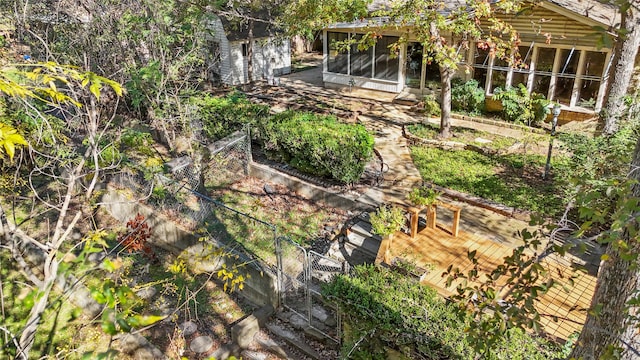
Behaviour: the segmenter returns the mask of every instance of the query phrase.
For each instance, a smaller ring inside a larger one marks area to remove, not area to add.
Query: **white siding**
[[[216,18],[209,23],[209,27],[212,31],[212,38],[211,40],[218,43],[220,47],[220,60],[219,69],[221,77],[221,82],[228,85],[232,85],[233,83],[231,72],[231,57],[230,44],[225,34],[222,23],[219,18]]]
[[[289,41],[278,41],[273,38],[259,38],[254,40],[253,53],[253,80],[267,79],[291,73],[291,63],[290,46]],[[245,41],[233,41],[230,46],[232,62],[232,73],[233,85],[246,83],[248,78],[248,60],[243,56],[242,49],[242,45],[248,43]]]
[[[220,62],[219,69],[221,77],[221,82],[227,85],[239,85],[247,82],[247,59],[243,56],[242,45],[248,42],[245,40],[231,42],[227,39],[222,23],[218,17],[209,23],[209,27],[212,31],[212,41],[217,42],[220,47]],[[289,41],[277,41],[273,38],[254,38],[253,59],[254,80],[267,79],[273,76],[277,76],[290,73],[291,71],[291,63],[290,46]]]

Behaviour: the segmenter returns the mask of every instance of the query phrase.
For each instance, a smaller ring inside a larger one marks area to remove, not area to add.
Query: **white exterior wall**
[[[217,42],[220,47],[220,57],[219,72],[221,76],[221,82],[228,85],[232,85],[231,66],[231,57],[230,44],[226,36],[221,20],[217,17],[209,23],[209,27],[211,30],[212,41]]]
[[[268,79],[292,72],[291,71],[291,58],[289,41],[278,42],[273,38],[259,38],[254,39],[253,54],[253,80]],[[237,85],[247,83],[248,77],[248,62],[242,51],[242,45],[248,42],[243,40],[241,41],[235,41],[230,43],[230,58],[233,60],[231,64],[231,85]]]
[[[247,40],[235,41],[230,42],[226,36],[221,19],[217,18],[209,23],[209,27],[212,31],[212,40],[220,45],[220,57],[219,72],[221,76],[221,82],[227,85],[238,85],[247,83],[247,59],[243,56],[242,49],[242,44],[247,43]],[[291,73],[291,52],[289,41],[278,42],[273,38],[254,38],[253,57],[254,80],[267,79],[272,76],[276,76]]]

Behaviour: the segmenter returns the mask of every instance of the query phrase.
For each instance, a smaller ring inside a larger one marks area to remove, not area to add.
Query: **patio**
[[[418,267],[431,270],[420,278],[421,283],[433,287],[445,298],[454,294],[456,283],[446,288],[446,277],[441,277],[450,264],[464,272],[471,269],[473,265],[468,258],[468,251],[476,251],[481,273],[488,273],[501,263],[504,257],[511,255],[513,249],[517,247],[517,243],[500,243],[460,230],[457,238],[453,236],[447,226],[438,223],[435,229],[423,228],[414,238],[402,232],[395,233],[385,260],[385,251],[389,243],[387,239],[382,241],[376,262],[392,263],[396,258],[410,261]],[[566,291],[560,286],[553,287],[548,293],[539,298],[538,311],[544,315],[541,320],[548,335],[565,340],[573,333],[580,331],[586,318],[586,310],[589,306],[595,286],[596,278],[593,274],[579,273],[572,287]],[[542,265],[555,275],[561,273],[566,277],[574,273],[570,261],[553,255],[542,260]],[[503,294],[509,289],[503,289]]]

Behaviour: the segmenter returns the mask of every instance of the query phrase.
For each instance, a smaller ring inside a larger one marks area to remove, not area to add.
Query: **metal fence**
[[[227,138],[208,146],[211,155],[202,168],[188,157],[178,158],[169,163],[170,174],[166,176],[157,174],[149,179],[140,172],[130,171],[119,175],[113,180],[118,186],[132,190],[138,199],[146,199],[148,204],[189,229],[203,231],[237,255],[257,261],[266,269],[272,269],[277,277],[280,304],[305,319],[312,328],[336,342],[340,342],[341,321],[339,311],[336,305],[325,301],[321,295],[321,283],[330,280],[332,276],[348,271],[346,262],[333,259],[312,251],[308,251],[285,236],[279,236],[275,226],[202,194],[205,182],[210,186],[222,186],[246,176],[251,159],[249,132],[237,132]]]

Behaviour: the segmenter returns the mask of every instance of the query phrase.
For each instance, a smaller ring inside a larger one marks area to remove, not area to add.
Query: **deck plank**
[[[469,251],[476,250],[481,272],[488,273],[503,262],[503,258],[512,254],[513,249],[519,245],[518,243],[500,243],[460,230],[457,237],[452,236],[449,231],[439,226],[435,229],[421,228],[415,238],[401,232],[394,234],[390,250],[390,259],[399,258],[411,261],[417,266],[431,269],[429,273],[423,277],[422,283],[431,286],[443,296],[447,297],[454,294],[456,282],[447,289],[446,278],[441,276],[450,264],[465,271],[472,269],[472,264],[467,255]],[[595,287],[596,277],[587,273],[577,273],[565,262],[559,261],[554,257],[547,257],[541,263],[555,278],[560,270],[565,277],[577,274],[573,286],[568,286],[568,293],[559,285],[538,298],[537,308],[543,315],[541,322],[546,333],[553,337],[565,340],[573,333],[580,331],[586,318],[586,310],[589,306]]]

